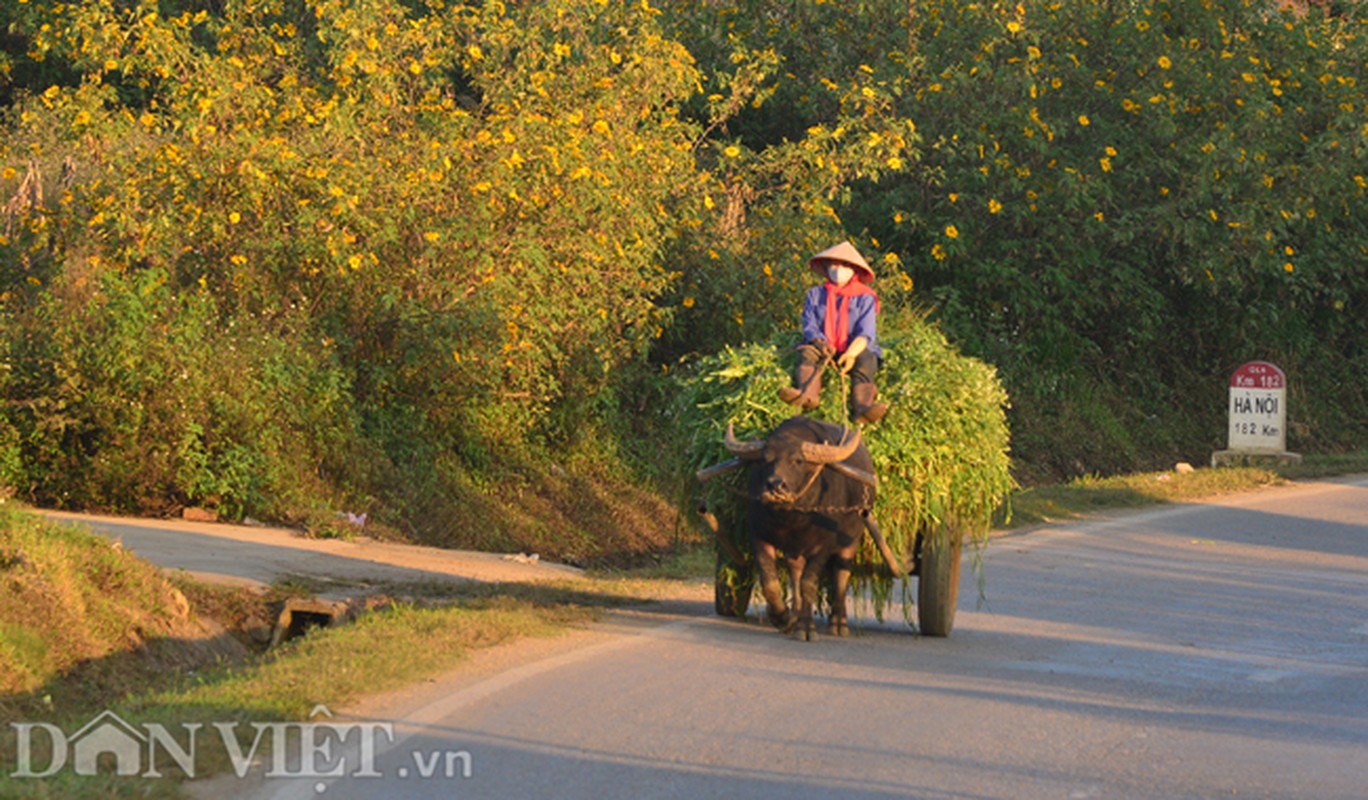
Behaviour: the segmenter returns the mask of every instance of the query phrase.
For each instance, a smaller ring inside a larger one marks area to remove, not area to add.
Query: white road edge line
[[[708,619],[684,619],[658,625],[636,632],[621,634],[607,641],[504,671],[451,694],[400,719],[392,721],[394,740],[386,744],[383,737],[376,741],[375,757],[394,751],[407,741],[462,708],[497,694],[529,679],[596,656],[669,635],[688,627],[708,624]],[[291,800],[295,798],[315,798],[326,792],[327,788],[340,780],[346,780],[346,775],[337,778],[321,779],[315,777],[283,779],[273,792],[263,796],[265,800]],[[353,745],[348,737],[346,752],[337,754],[338,762],[344,764],[356,757],[359,744]]]

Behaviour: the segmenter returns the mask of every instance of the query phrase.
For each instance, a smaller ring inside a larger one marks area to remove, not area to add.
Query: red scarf
[[[853,278],[842,287],[828,280],[824,286],[826,293],[826,310],[824,320],[824,333],[827,340],[834,348],[837,353],[843,353],[847,348],[849,336],[849,313],[850,297],[869,295],[874,297],[876,315],[880,306],[877,294],[867,285],[857,279]]]

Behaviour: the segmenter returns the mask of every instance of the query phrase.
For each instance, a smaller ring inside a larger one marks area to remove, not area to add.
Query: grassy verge
[[[400,687],[441,673],[461,663],[472,651],[525,637],[552,636],[599,618],[606,609],[648,599],[650,590],[629,581],[579,581],[557,585],[486,585],[449,589],[423,585],[387,587],[396,594],[407,594],[410,599],[358,618],[354,623],[334,628],[321,628],[267,653],[163,676],[144,675],[143,685],[99,702],[89,694],[59,709],[48,700],[68,679],[60,676],[42,690],[11,701],[8,721],[44,721],[71,735],[103,710],[110,710],[138,730],[161,724],[175,736],[197,723],[203,728],[193,766],[195,778],[225,773],[233,769],[232,757],[219,741],[214,724],[233,724],[244,752],[252,746],[252,724],[306,720],[317,704],[336,709],[363,695]],[[180,798],[185,775],[170,756],[159,760],[160,777],[79,776],[70,765],[50,777],[8,778],[1,794],[8,798]],[[17,751],[16,732],[7,725],[0,733],[0,771],[11,776]],[[45,736],[38,735],[29,761],[34,772],[43,772],[52,763]],[[234,606],[243,600],[219,598],[222,605]]]
[[[1067,483],[1017,489],[1012,495],[1009,506],[999,511],[995,527],[1006,529],[1084,517],[1090,514],[1174,502],[1187,502],[1299,480],[1368,472],[1368,450],[1343,454],[1306,456],[1302,464],[1260,467],[1203,468],[1188,472],[1169,471],[1133,474],[1103,478],[1083,477]]]

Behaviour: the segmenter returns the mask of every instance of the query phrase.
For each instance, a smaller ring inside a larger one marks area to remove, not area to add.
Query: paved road
[[[409,695],[317,723],[350,726],[347,744],[360,745],[362,723],[384,725],[373,760],[356,750],[341,750],[337,777],[318,767],[300,778],[221,779],[212,784],[236,798],[425,798],[968,798],[972,800],[1242,798],[1358,799],[1368,796],[1368,478],[1269,490],[1207,505],[1178,506],[1079,525],[1052,526],[993,541],[984,558],[988,604],[976,607],[977,588],[968,569],[956,631],[947,639],[916,638],[898,626],[866,624],[852,639],[798,643],[758,625],[714,618],[704,601],[620,616],[584,637],[480,676],[459,675]]]
[[[347,594],[350,587],[379,582],[413,582],[451,579],[493,582],[559,580],[583,575],[577,568],[522,557],[388,543],[361,537],[352,540],[307,538],[289,529],[173,520],[155,520],[43,511],[45,517],[86,528],[94,533],[120,541],[123,546],[148,561],[168,569],[182,570],[201,580],[222,584],[262,588],[286,578],[303,577],[338,583],[340,593]]]

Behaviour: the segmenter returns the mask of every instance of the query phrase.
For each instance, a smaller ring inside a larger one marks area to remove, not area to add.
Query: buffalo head
[[[844,462],[862,448],[861,435],[857,428],[841,428],[840,438],[832,444],[816,438],[824,431],[815,431],[809,426],[790,425],[785,423],[763,440],[738,441],[735,437],[733,426],[729,424],[724,441],[726,449],[742,462],[755,462],[753,468],[758,475],[752,477],[752,486],[759,489],[759,500],[777,505],[791,505],[811,489],[822,468]]]

